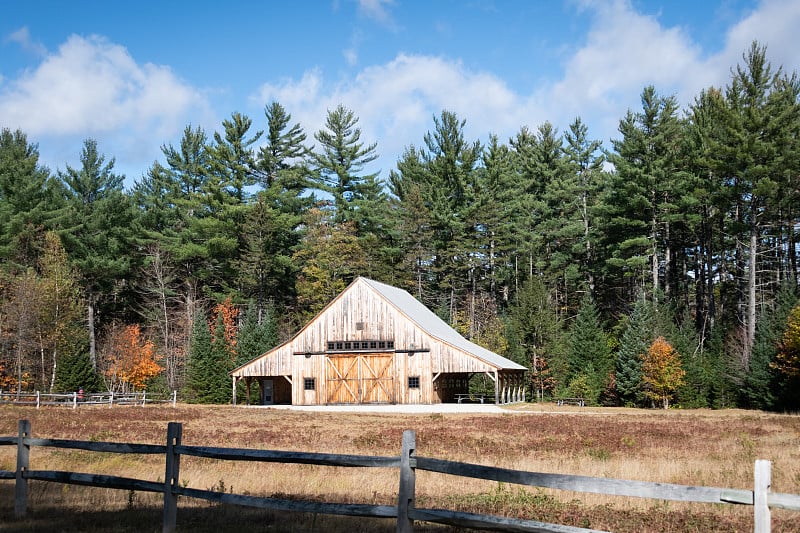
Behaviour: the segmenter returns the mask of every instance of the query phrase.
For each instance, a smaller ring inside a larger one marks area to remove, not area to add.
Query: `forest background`
[[[562,134],[546,121],[535,129],[524,126],[506,142],[492,135],[485,144],[464,137],[465,120],[444,109],[418,144],[410,144],[386,178],[363,171],[378,155],[378,142],[363,139],[355,111],[342,106],[329,110],[325,126],[310,137],[279,102],[269,102],[259,122],[234,111],[215,133],[187,125],[179,145],[163,144],[162,155],[129,190],[94,138],[84,141],[79,167],[53,173],[39,163],[38,146],[22,131],[2,128],[0,139],[0,387],[5,390],[177,390],[192,402],[230,402],[230,370],[286,339],[360,274],[406,289],[466,337],[528,367],[531,399],[576,395],[599,404],[791,410],[800,407],[800,307],[798,303],[798,238],[800,227],[800,79],[770,64],[765,47],[754,41],[724,87],[709,87],[682,109],[674,97],[645,86],[639,107],[619,119],[618,136],[608,147],[588,136],[589,127],[578,117]]]

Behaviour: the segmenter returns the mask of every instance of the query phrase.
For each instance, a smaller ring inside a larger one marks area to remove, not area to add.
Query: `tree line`
[[[1,130],[0,145],[0,387],[8,389],[176,388],[195,401],[222,402],[230,400],[228,371],[277,344],[313,316],[359,274],[406,289],[470,339],[529,367],[532,397],[579,396],[601,404],[790,409],[800,405],[798,346],[798,232],[800,228],[800,80],[769,63],[764,45],[752,43],[725,87],[705,89],[684,109],[650,85],[642,90],[640,109],[627,111],[610,146],[589,137],[589,127],[577,117],[562,134],[548,121],[534,129],[524,126],[506,142],[491,134],[486,143],[465,138],[465,120],[444,109],[418,144],[409,144],[385,179],[365,170],[378,158],[378,143],[363,139],[355,112],[341,105],[328,112],[324,127],[310,137],[278,101],[267,104],[260,126],[236,111],[213,133],[188,125],[177,145],[163,144],[161,157],[128,189],[94,139],[84,141],[79,167],[53,173],[39,163],[38,147],[21,131]]]

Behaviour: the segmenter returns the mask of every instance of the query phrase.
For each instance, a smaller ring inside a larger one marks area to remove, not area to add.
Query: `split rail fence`
[[[719,488],[521,471],[417,456],[415,431],[403,431],[400,456],[367,456],[192,446],[182,445],[182,424],[174,422],[168,424],[166,445],[160,445],[32,438],[30,421],[20,419],[18,437],[0,437],[0,445],[17,445],[16,471],[0,471],[0,479],[15,480],[15,517],[20,520],[26,516],[28,484],[31,480],[136,491],[163,493],[163,532],[170,533],[176,530],[178,497],[182,496],[222,503],[261,508],[279,511],[396,519],[398,533],[413,532],[415,520],[477,529],[558,533],[592,532],[596,530],[540,522],[438,509],[420,508],[415,505],[416,471],[420,470],[521,485],[581,492],[688,502],[751,505],[754,511],[754,532],[767,533],[771,527],[770,508],[779,508],[800,511],[800,495],[771,493],[771,461],[761,460],[755,462],[753,490]],[[202,490],[179,485],[180,460],[183,455],[223,460],[303,464],[340,467],[399,468],[398,500],[396,505],[349,504],[301,501]],[[166,456],[164,482],[128,478],[110,475],[31,469],[30,452],[32,447],[48,447],[123,454],[153,454]]]
[[[121,394],[111,392],[99,393],[80,393],[76,392],[66,393],[43,393],[39,391],[27,392],[4,392],[0,389],[0,404],[10,403],[16,405],[34,405],[38,408],[42,406],[66,406],[74,409],[82,405],[107,405],[111,407],[115,405],[137,405],[144,406],[150,404],[170,404],[174,407],[177,401],[177,390],[169,396],[149,395],[145,392],[140,392]]]

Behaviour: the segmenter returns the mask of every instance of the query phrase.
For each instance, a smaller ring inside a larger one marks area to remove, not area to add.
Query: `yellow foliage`
[[[658,337],[650,347],[647,353],[642,356],[642,378],[646,385],[646,395],[653,400],[661,401],[665,409],[669,407],[669,400],[676,389],[683,384],[685,372],[682,368],[680,357],[673,347],[662,337]]]
[[[792,309],[788,318],[787,325],[776,359],[772,366],[785,375],[789,377],[800,377],[800,304]]]

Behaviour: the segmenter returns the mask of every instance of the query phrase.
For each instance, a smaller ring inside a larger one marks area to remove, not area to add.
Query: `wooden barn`
[[[323,405],[329,404],[426,404],[459,401],[467,396],[469,378],[476,373],[485,374],[494,384],[494,397],[486,400],[499,404],[521,401],[525,398],[524,381],[525,367],[467,340],[406,291],[360,276],[287,342],[232,371],[234,405],[238,381],[245,381],[248,391],[254,383],[259,385],[261,404]]]

